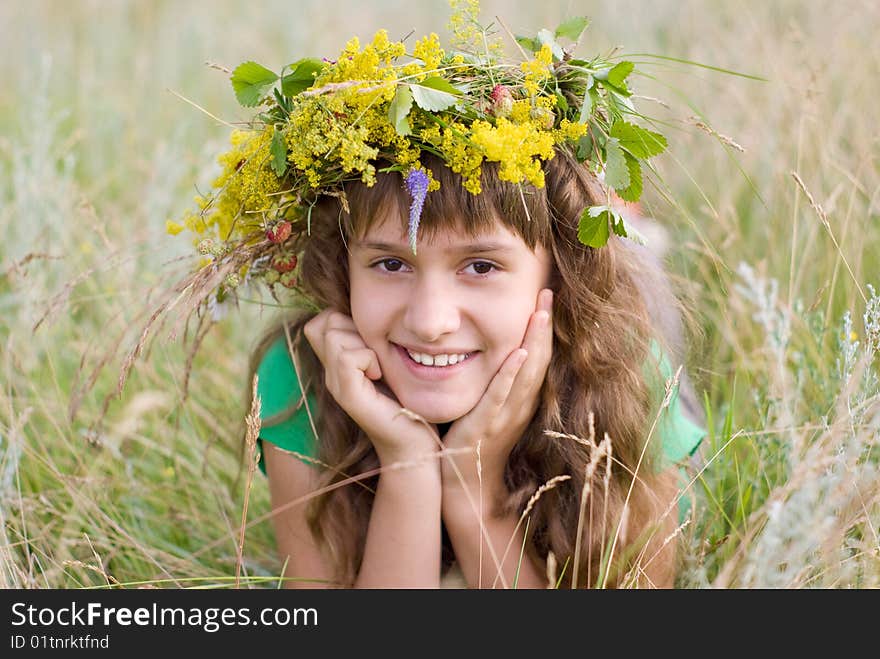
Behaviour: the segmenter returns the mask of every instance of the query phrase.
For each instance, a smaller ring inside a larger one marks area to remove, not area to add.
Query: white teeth
[[[434,356],[421,353],[417,353],[407,350],[411,358],[418,363],[429,366],[441,366],[453,365],[468,358],[468,354],[456,354],[450,355],[446,354]]]

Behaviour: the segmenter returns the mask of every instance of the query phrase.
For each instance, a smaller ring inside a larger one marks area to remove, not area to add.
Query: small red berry
[[[498,84],[493,89],[491,93],[492,107],[492,113],[497,117],[505,117],[509,115],[513,108],[514,100],[510,89],[502,85]]]
[[[281,275],[280,279],[280,283],[287,288],[293,288],[296,286],[297,282],[296,276],[292,273],[288,272]]]
[[[281,221],[266,231],[266,236],[269,241],[275,244],[280,244],[285,242],[291,234],[292,228],[290,222],[286,221]]]
[[[272,262],[272,268],[278,272],[283,274],[291,271],[295,269],[297,264],[297,259],[296,255],[290,254],[282,254],[275,257]]]

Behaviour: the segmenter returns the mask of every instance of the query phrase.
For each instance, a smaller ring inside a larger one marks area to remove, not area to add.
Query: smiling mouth
[[[415,360],[408,349],[398,344],[394,344],[400,352],[402,352],[406,359],[412,364],[426,368],[437,369],[445,369],[457,366],[472,359],[480,351],[472,351],[466,354],[465,358],[460,360],[453,364],[446,364],[442,365],[436,364],[424,364]]]

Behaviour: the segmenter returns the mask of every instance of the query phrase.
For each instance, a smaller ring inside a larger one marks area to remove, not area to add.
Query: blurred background
[[[334,58],[352,35],[367,42],[380,27],[410,43],[433,30],[447,44],[447,2],[216,1],[209,3],[109,0],[6,0],[0,4],[0,402],[0,585],[19,587],[139,586],[276,587],[278,576],[265,479],[239,468],[249,354],[274,311],[246,303],[208,334],[191,363],[183,332],[165,325],[136,361],[121,396],[116,394],[120,371],[147,318],[143,306],[190,251],[188,239],[165,235],[165,220],[179,218],[214,178],[213,160],[228,144],[228,123],[247,120],[222,70],[252,59],[274,70],[305,56]],[[637,108],[657,119],[671,146],[655,163],[658,176],[643,198],[643,210],[668,229],[668,265],[692,314],[694,331],[687,365],[708,416],[707,468],[689,489],[699,498],[694,517],[680,531],[683,553],[682,587],[867,587],[880,585],[880,499],[877,469],[880,284],[880,114],[880,5],[872,0],[698,1],[694,0],[494,2],[482,1],[483,23],[502,21],[512,33],[530,35],[580,14],[592,20],[575,54],[586,57],[618,47],[621,56],[637,63]]]

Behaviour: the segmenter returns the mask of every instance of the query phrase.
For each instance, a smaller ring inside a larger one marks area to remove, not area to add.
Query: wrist
[[[437,457],[437,453],[435,449],[412,447],[408,447],[400,449],[388,449],[376,450],[380,465],[385,470],[410,469],[426,469],[439,472],[440,468]]]
[[[504,473],[506,464],[500,464],[482,455],[478,470],[476,454],[467,454],[463,456],[447,455],[440,461],[444,487],[448,485],[450,489],[465,489],[477,491],[481,486],[484,491],[488,490],[502,492],[506,490],[504,486]]]
[[[460,476],[451,468],[445,466],[441,471],[442,485],[444,504],[448,503],[452,506],[470,506],[470,501],[478,502],[482,497],[485,510],[493,509],[497,502],[503,501],[509,493],[502,476],[484,470],[478,479],[475,468],[471,478],[459,467]]]

